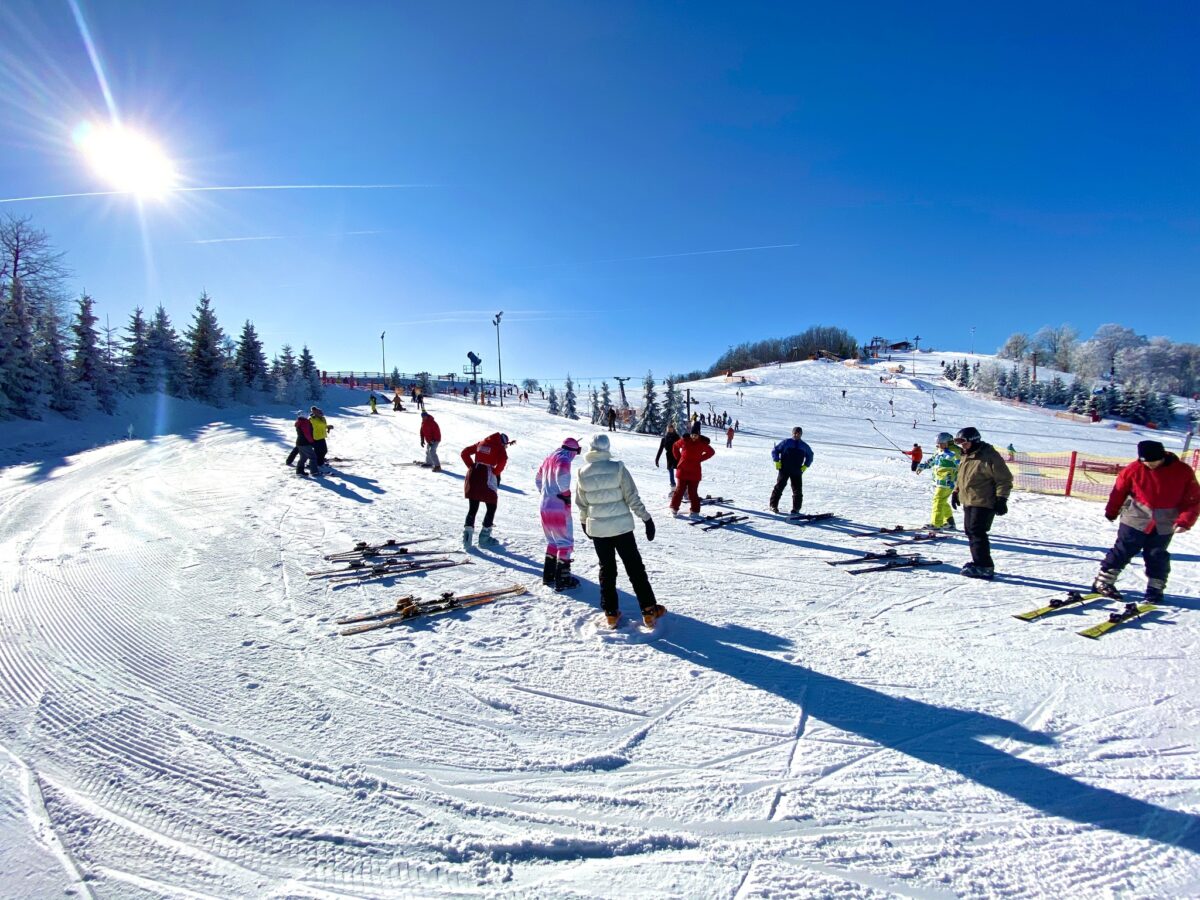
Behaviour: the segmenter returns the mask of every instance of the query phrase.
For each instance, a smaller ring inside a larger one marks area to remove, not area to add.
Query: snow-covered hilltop
[[[688,384],[701,412],[729,413],[742,426],[729,449],[716,436],[700,492],[727,497],[748,522],[709,532],[668,515],[666,470],[653,465],[657,438],[624,432],[611,435],[658,526],[654,543],[638,538],[657,596],[670,611],[652,633],[635,625],[608,632],[599,613],[595,553],[576,527],[575,591],[559,595],[540,585],[543,544],[533,470],[568,435],[586,443],[600,428],[547,415],[542,405],[478,407],[439,397],[427,404],[441,425],[443,474],[397,464],[421,458],[415,413],[368,415],[363,393],[330,388],[324,402],[337,475],[302,480],[282,465],[293,431],[288,415],[241,412],[158,439],[121,441],[73,455],[47,422],[0,475],[0,844],[6,894],[41,897],[67,889],[98,896],[914,896],[1013,895],[1179,897],[1200,893],[1200,761],[1194,647],[1200,636],[1200,571],[1196,536],[1177,536],[1166,608],[1093,642],[1075,634],[1114,606],[1097,602],[1028,624],[1012,617],[1089,582],[1114,533],[1096,503],[1019,492],[992,532],[999,579],[984,584],[956,574],[968,552],[960,535],[921,550],[946,565],[856,576],[826,563],[885,549],[884,541],[851,536],[863,528],[927,522],[931,482],[895,450],[971,423],[996,445],[1131,458],[1142,433],[1064,420],[1049,411],[994,403],[946,385],[937,354],[921,354],[915,373],[807,361]],[[307,578],[327,554],[362,540],[432,536],[428,549],[456,550],[465,508],[458,450],[497,430],[514,437],[494,531],[504,546],[432,574],[344,584]],[[427,598],[516,583],[527,595],[363,635],[339,637],[335,619],[413,595]],[[805,510],[843,518],[802,527],[764,511],[775,474],[768,450],[798,424],[817,455],[805,479]],[[1140,564],[1133,564],[1121,586],[1140,591]],[[1181,434],[1146,431],[1178,449]],[[622,608],[637,609],[622,573]]]

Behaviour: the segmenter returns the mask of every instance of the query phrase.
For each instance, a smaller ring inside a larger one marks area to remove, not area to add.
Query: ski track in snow
[[[716,436],[700,493],[726,496],[747,522],[707,532],[668,516],[666,472],[652,466],[656,438],[622,433],[612,436],[659,528],[655,543],[638,540],[656,593],[670,611],[652,633],[640,627],[624,573],[619,580],[626,624],[610,633],[597,611],[596,557],[576,528],[578,589],[562,596],[539,585],[543,550],[532,471],[568,433],[586,441],[599,429],[523,408],[480,408],[442,398],[429,402],[443,429],[443,474],[393,464],[419,458],[416,414],[366,416],[361,393],[330,390],[331,454],[351,459],[323,481],[300,480],[283,467],[291,419],[244,415],[179,436],[121,442],[71,456],[49,472],[31,463],[0,470],[0,847],[16,895],[153,896],[665,896],[714,897],[1189,896],[1200,890],[1200,706],[1193,692],[1200,586],[1196,538],[1177,537],[1168,608],[1093,643],[1073,634],[1112,606],[1094,603],[1029,624],[1011,618],[1067,586],[1086,585],[1113,534],[1096,504],[1020,493],[993,531],[1002,579],[986,585],[955,574],[968,553],[962,535],[916,549],[946,566],[853,576],[824,562],[885,548],[841,521],[794,525],[764,511],[774,472],[767,451],[798,421],[818,455],[805,480],[805,507],[874,527],[925,521],[931,484],[897,454],[874,450],[882,432],[901,446],[974,421],[998,445],[1120,453],[1104,441],[1140,439],[954,393],[939,395],[939,424],[925,423],[928,379],[881,391],[875,372],[807,362],[758,372],[761,384],[697,383],[693,391],[746,424],[731,450]],[[496,519],[497,551],[471,549],[469,566],[343,585],[303,575],[358,539],[437,537],[422,549],[461,550],[463,446],[499,429],[516,437]],[[463,593],[518,582],[531,593],[397,627],[340,638],[335,619],[413,594]],[[1138,587],[1136,562],[1121,586]]]

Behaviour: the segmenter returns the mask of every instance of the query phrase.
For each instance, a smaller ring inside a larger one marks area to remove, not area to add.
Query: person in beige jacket
[[[962,568],[960,574],[969,577],[989,580],[994,577],[994,565],[990,552],[989,532],[995,516],[1007,515],[1007,499],[1012,489],[1013,481],[1011,473],[1001,455],[993,446],[982,441],[979,430],[970,426],[960,429],[953,442],[962,449],[964,456],[958,467],[957,485],[950,498],[953,508],[962,506],[964,514],[964,531],[969,540],[972,562]]]
[[[635,515],[644,522],[647,541],[653,541],[656,527],[640,498],[632,476],[622,462],[611,458],[609,435],[601,432],[592,439],[589,452],[585,456],[586,465],[578,473],[574,498],[584,533],[593,541],[600,564],[599,578],[602,609],[610,627],[617,627],[620,617],[616,580],[616,558],[619,554],[636,596],[646,625],[650,628],[667,610],[656,602],[633,532]]]

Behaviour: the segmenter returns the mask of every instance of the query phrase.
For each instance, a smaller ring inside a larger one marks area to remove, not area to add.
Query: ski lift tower
[[[471,375],[471,382],[474,399],[474,403],[478,404],[480,399],[479,392],[478,372],[482,364],[482,359],[473,352],[468,350],[467,356],[470,362],[470,366],[464,366],[463,373]]]
[[[631,380],[629,376],[622,377],[620,376],[614,376],[614,379],[618,381],[622,408],[625,409],[629,408],[624,384],[627,380]]]

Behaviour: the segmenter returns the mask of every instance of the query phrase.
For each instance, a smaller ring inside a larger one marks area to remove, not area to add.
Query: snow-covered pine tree
[[[557,394],[553,385],[551,385],[548,392],[547,399],[548,403],[547,410],[548,414],[557,416],[561,414]]]
[[[423,397],[430,397],[433,393],[433,386],[429,372],[425,371],[417,374],[417,386],[421,388]]]
[[[605,418],[609,409],[612,405],[610,390],[606,381],[602,381],[600,396],[600,419],[601,423],[606,424]]]
[[[153,370],[149,340],[150,327],[145,319],[142,307],[136,307],[130,318],[122,344],[123,367],[124,371],[123,387],[128,393],[141,394],[153,391]]]
[[[394,367],[389,377],[389,387],[395,390],[401,386],[400,373],[398,367]]]
[[[667,376],[665,384],[664,400],[662,410],[662,425],[664,429],[667,423],[676,421],[681,403],[681,399],[672,376]]]
[[[563,416],[569,419],[575,420],[579,419],[576,407],[576,395],[574,389],[574,384],[570,375],[568,374],[565,385],[564,401],[563,406]]]
[[[32,322],[25,302],[23,284],[20,278],[14,278],[9,281],[7,296],[0,301],[0,416],[39,419],[43,387],[35,357]]]
[[[79,410],[79,395],[72,380],[66,353],[65,344],[56,304],[48,304],[38,321],[36,336],[36,357],[44,376],[49,408],[71,418],[76,418]]]
[[[74,336],[74,354],[72,365],[74,382],[85,394],[93,397],[100,409],[108,414],[113,414],[116,404],[116,392],[100,347],[95,326],[98,320],[94,313],[94,300],[85,292],[79,299],[76,317],[71,329]]]
[[[309,349],[306,344],[302,349],[298,365],[300,377],[304,384],[306,394],[305,399],[312,401],[320,400],[323,393],[323,386],[320,379],[320,374]]]
[[[658,435],[663,429],[652,371],[648,371],[643,381],[643,405],[635,429],[638,433]]]
[[[973,386],[972,372],[966,360],[961,360],[956,369],[955,381],[958,386],[968,388]]]
[[[590,389],[590,416],[591,424],[596,425],[600,423],[601,412],[600,411],[600,403],[598,391],[594,387]]]
[[[1033,397],[1033,385],[1029,366],[1021,366],[1020,368],[1014,393],[1016,398],[1023,402],[1030,402]]]
[[[184,357],[177,334],[165,309],[160,305],[156,310],[147,335],[148,352],[151,368],[151,390],[167,393],[180,397],[188,396]]]
[[[263,391],[268,389],[268,365],[262,343],[251,321],[246,319],[235,351],[234,364],[241,387],[251,391]]]
[[[1153,421],[1161,427],[1170,427],[1175,417],[1176,411],[1175,403],[1172,396],[1166,392],[1157,392],[1155,395],[1155,408]]]
[[[205,402],[219,404],[227,401],[228,383],[224,379],[224,360],[222,350],[223,331],[217,320],[211,299],[205,291],[201,293],[191,325],[185,333],[187,348],[187,368],[188,386],[192,396]]]

